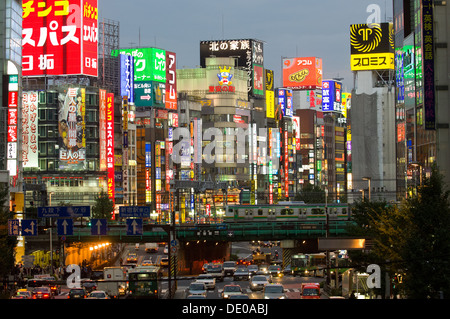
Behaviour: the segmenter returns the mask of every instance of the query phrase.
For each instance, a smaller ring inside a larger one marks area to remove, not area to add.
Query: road
[[[324,280],[323,278],[307,277],[294,277],[288,274],[278,278],[273,278],[273,283],[281,283],[286,290],[286,296],[290,299],[300,299],[300,288],[302,283],[307,282],[320,282]],[[220,292],[226,284],[238,284],[247,295],[252,299],[264,299],[263,295],[261,291],[251,291],[249,281],[235,281],[229,276],[224,278],[223,282],[217,282],[214,290],[209,290],[207,294],[207,299],[222,299]],[[157,253],[146,253],[144,244],[140,244],[138,248],[134,245],[127,245],[124,249],[122,256],[125,265],[126,256],[130,253],[136,253],[137,257],[137,265],[141,265],[145,259],[151,258],[155,264],[159,264],[162,258],[167,257],[167,255],[164,251],[164,246],[161,245]],[[231,254],[243,259],[251,255],[256,248],[260,247],[261,252],[270,252],[273,256],[277,250],[281,257],[281,249],[279,246],[269,247],[262,247],[248,243],[241,242],[232,244]],[[175,295],[175,299],[185,299],[187,295],[186,291],[191,282],[195,281],[195,276],[190,277],[182,277],[178,279],[177,286],[177,291]],[[66,299],[69,289],[65,286],[61,288],[61,294],[55,297],[55,299]],[[167,282],[163,282],[163,290],[168,289]],[[323,293],[321,299],[329,298]]]

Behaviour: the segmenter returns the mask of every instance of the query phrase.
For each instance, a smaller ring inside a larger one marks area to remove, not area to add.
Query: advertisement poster
[[[86,152],[84,136],[85,136],[85,109],[84,111],[85,103],[84,89],[76,88],[68,88],[67,91],[59,94],[58,125],[59,139],[58,137],[59,153],[59,168],[65,170],[82,170],[86,169]]]

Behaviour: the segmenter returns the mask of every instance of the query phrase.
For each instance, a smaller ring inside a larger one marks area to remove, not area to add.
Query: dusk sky
[[[160,1],[138,0],[98,0],[99,12],[99,23],[104,19],[120,22],[120,47],[156,47],[177,53],[177,68],[197,68],[200,64],[200,40],[241,39],[249,38],[264,41],[264,68],[274,70],[276,88],[281,86],[281,67],[283,58],[304,57],[318,57],[323,59],[323,79],[343,78],[344,89],[350,91],[353,87],[353,75],[350,69],[350,52],[349,29],[351,24],[365,23],[374,16],[375,11],[366,11],[371,4],[380,7],[380,22],[392,21],[392,0],[317,0],[313,1],[295,0],[239,0],[218,1],[194,0],[168,0]]]

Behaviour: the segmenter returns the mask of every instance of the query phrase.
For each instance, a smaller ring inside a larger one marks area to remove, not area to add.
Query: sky
[[[392,0],[228,0],[224,1],[208,0],[98,0],[99,22],[109,19],[120,23],[120,48],[137,47],[155,47],[177,53],[177,68],[197,68],[200,64],[200,41],[209,40],[238,39],[256,39],[264,42],[264,67],[274,71],[275,87],[281,87],[281,67],[283,58],[306,57],[315,57],[322,58],[323,66],[323,79],[343,78],[344,90],[349,91],[353,90],[353,74],[350,69],[350,40],[349,29],[351,24],[373,22],[377,11],[369,10],[375,5],[379,10],[380,22],[392,21]]]

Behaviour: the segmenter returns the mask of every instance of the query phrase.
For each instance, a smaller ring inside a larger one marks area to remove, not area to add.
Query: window
[[[325,212],[323,208],[312,208],[311,213],[314,214],[324,214]]]
[[[262,209],[258,209],[258,216],[262,216],[263,214],[263,210]]]

